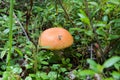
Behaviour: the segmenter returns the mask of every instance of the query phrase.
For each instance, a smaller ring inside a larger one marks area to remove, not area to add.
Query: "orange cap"
[[[58,27],[54,27],[56,28],[51,28],[47,29],[41,33],[41,36],[39,38],[39,45],[44,48],[46,49],[53,50],[58,50],[66,48],[72,45],[73,43],[73,37],[72,36],[66,29]]]

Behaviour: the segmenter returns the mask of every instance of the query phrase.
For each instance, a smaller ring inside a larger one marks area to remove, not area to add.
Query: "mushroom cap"
[[[58,50],[66,48],[72,45],[73,43],[73,38],[71,34],[65,29],[60,27],[53,27],[55,28],[51,28],[47,29],[41,33],[41,36],[39,38],[39,45],[43,48],[51,50]]]

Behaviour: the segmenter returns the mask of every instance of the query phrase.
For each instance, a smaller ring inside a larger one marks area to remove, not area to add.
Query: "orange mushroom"
[[[39,38],[39,45],[43,48],[51,50],[60,50],[68,47],[72,45],[73,43],[73,38],[71,34],[65,29],[60,27],[53,27],[55,28],[51,28],[47,29],[41,33],[41,36]]]

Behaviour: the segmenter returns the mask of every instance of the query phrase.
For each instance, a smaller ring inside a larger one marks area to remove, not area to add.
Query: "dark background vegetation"
[[[10,65],[7,65],[7,58],[9,51],[9,43],[10,21],[9,16],[10,4],[10,0],[0,0],[0,77],[4,80],[120,80],[120,0],[14,0],[13,24],[12,31],[13,32],[12,52],[10,61]],[[41,49],[38,44],[38,39],[41,32],[52,27],[62,27],[66,29],[71,33],[74,38],[74,42],[72,46],[63,50],[59,51],[53,51]]]

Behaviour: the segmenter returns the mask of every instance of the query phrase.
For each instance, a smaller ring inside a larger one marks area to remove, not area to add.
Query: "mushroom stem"
[[[33,67],[34,65],[33,69],[34,67],[34,72],[37,72],[38,68],[38,64],[37,66],[38,62],[37,59],[38,47],[36,48],[35,46],[35,49],[33,51],[33,56],[32,54],[34,61]]]
[[[60,53],[64,53],[60,50],[56,50],[52,51],[53,53],[53,54],[50,60],[50,63],[59,63],[60,61],[60,64],[62,59],[64,56]]]

